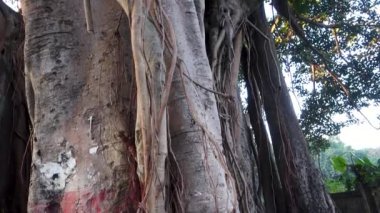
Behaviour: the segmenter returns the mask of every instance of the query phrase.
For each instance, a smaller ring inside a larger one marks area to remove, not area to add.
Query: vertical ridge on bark
[[[240,71],[241,55],[244,34],[242,28],[243,18],[250,9],[245,1],[233,1],[223,0],[221,1],[211,1],[207,2],[207,8],[206,12],[208,15],[206,19],[207,27],[208,55],[215,83],[215,90],[220,93],[217,97],[218,107],[222,129],[224,153],[226,155],[229,168],[235,181],[235,186],[238,194],[239,206],[241,212],[258,212],[263,211],[262,203],[257,180],[257,163],[255,156],[256,152],[251,132],[242,111],[241,103],[238,92],[238,76]]]
[[[215,79],[217,91],[226,94],[228,98],[224,97],[217,97],[218,103],[218,110],[221,115],[221,121],[223,141],[225,149],[224,153],[227,157],[229,168],[232,173],[235,180],[236,189],[239,195],[240,211],[243,212],[259,212],[261,208],[257,198],[255,178],[257,172],[255,169],[256,165],[255,153],[255,149],[253,146],[252,136],[246,128],[247,124],[242,112],[238,89],[238,76],[239,72],[242,46],[243,46],[243,35],[242,31],[238,31],[234,40],[233,51],[235,53],[232,61],[228,60],[228,51],[225,49],[219,56],[224,59],[223,62],[218,65],[214,71],[214,76],[219,76],[219,78]],[[256,196],[252,196],[254,193]]]
[[[184,187],[186,211],[190,212],[211,211],[229,212],[234,210],[238,211],[234,181],[227,168],[225,158],[222,154],[222,147],[221,132],[214,94],[196,86],[191,79],[207,88],[212,88],[213,82],[210,67],[207,60],[206,50],[204,40],[203,30],[198,18],[201,11],[197,11],[196,5],[204,5],[204,1],[195,1],[183,2],[179,4],[174,1],[167,1],[165,6],[168,11],[168,15],[173,21],[174,29],[176,33],[178,44],[179,57],[182,63],[176,74],[169,106],[169,111],[170,127],[172,138],[174,154],[175,153],[184,177]],[[177,114],[182,114],[178,119]],[[195,178],[193,174],[197,174]]]

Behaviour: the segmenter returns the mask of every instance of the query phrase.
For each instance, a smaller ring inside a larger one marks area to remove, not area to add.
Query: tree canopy
[[[314,0],[310,1],[302,0],[291,0],[290,3],[296,24],[292,26],[292,20],[277,16],[270,21],[281,63],[285,72],[289,72],[292,77],[290,87],[296,95],[302,97],[303,103],[300,119],[302,129],[313,151],[319,151],[325,149],[329,144],[326,136],[337,135],[343,126],[357,122],[358,118],[353,115],[354,111],[361,113],[361,109],[372,104],[378,106],[380,99],[380,1],[352,1]],[[343,121],[337,121],[332,118],[337,114],[345,114],[347,119]],[[367,119],[363,113],[362,117]]]

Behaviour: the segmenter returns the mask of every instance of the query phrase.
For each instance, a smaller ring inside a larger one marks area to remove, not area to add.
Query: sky
[[[354,149],[376,148],[380,148],[380,120],[376,117],[380,115],[380,106],[375,106],[371,106],[366,108],[361,109],[362,115],[358,112],[354,112],[355,117],[359,119],[358,124],[355,124],[342,128],[341,132],[338,136],[341,141],[348,146],[350,146]],[[294,108],[297,115],[299,117],[301,112],[302,102],[302,98],[296,97],[294,93],[290,93]],[[337,115],[332,118],[335,122],[344,121],[345,117],[344,115]],[[290,79],[286,74],[285,76],[286,82],[289,87],[290,84]],[[367,121],[362,114],[368,119]]]
[[[4,1],[8,6],[17,11],[18,11],[18,3],[14,0],[4,0]]]
[[[343,128],[339,137],[344,143],[350,146],[355,149],[370,148],[380,148],[380,133],[379,126],[380,128],[380,123],[379,119],[375,119],[380,112],[380,107],[372,106],[362,110],[362,113],[370,120],[374,127],[371,126],[367,120],[366,122],[361,115],[357,115],[358,118],[362,118],[362,123],[357,125],[353,125],[348,127]]]
[[[362,113],[370,120],[374,127],[369,124],[369,122],[364,119],[363,116],[356,112],[357,117],[362,121],[360,123],[343,128],[341,132],[338,136],[346,145],[350,146],[354,149],[375,148],[380,148],[380,119],[375,119],[380,113],[380,106],[371,106],[362,110]],[[294,94],[291,94],[292,99],[295,110],[298,116],[300,113],[300,109],[298,105],[300,98],[295,97]],[[268,4],[265,5],[266,12],[268,17],[273,17],[272,11],[275,10]],[[14,1],[10,0],[5,0],[5,3],[10,4],[15,10],[17,7]],[[342,119],[341,117],[337,116],[336,120]],[[287,84],[289,85],[289,80],[287,80]],[[378,10],[380,13],[380,8]],[[13,5],[11,4],[13,1]],[[373,128],[376,127],[377,129]],[[245,100],[245,98],[242,99]]]

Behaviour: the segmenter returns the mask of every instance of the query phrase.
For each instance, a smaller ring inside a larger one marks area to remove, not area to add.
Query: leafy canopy
[[[285,71],[292,75],[291,87],[298,97],[302,97],[303,103],[300,120],[303,131],[313,151],[318,152],[327,148],[329,144],[325,136],[338,135],[341,128],[348,125],[359,121],[353,114],[370,105],[379,106],[380,100],[380,1],[376,0],[339,1],[331,0],[289,0],[289,4],[299,25],[305,36],[306,40],[300,37],[286,19],[277,17],[270,21],[275,39],[278,52]],[[341,121],[333,121],[333,116],[337,114],[345,114],[348,119]]]

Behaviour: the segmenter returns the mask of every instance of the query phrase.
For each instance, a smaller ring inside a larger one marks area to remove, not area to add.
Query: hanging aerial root
[[[156,129],[157,131],[161,128],[159,126],[161,122],[162,118],[168,102],[171,87],[174,73],[176,66],[178,53],[177,48],[176,40],[174,30],[171,22],[164,10],[161,9],[164,17],[168,24],[169,31],[170,35],[172,47],[172,59],[170,65],[168,74],[166,78],[165,85],[163,92],[158,118]]]
[[[92,16],[91,5],[90,0],[85,0],[83,1],[84,5],[84,8],[86,21],[87,29],[88,32],[92,33],[94,32],[93,25],[93,20]]]
[[[185,70],[188,71],[185,63],[179,58],[180,65],[179,69],[181,73],[180,78],[181,76],[181,81],[184,89],[186,100],[188,104],[190,113],[195,123],[203,130],[205,140],[209,139],[211,147],[209,148],[214,148],[215,154],[221,166],[226,172],[227,180],[226,179],[227,184],[235,185],[235,183],[232,175],[228,168],[226,160],[223,156],[224,156],[223,151],[219,145],[217,139],[209,130],[208,132],[207,123],[201,119],[196,111],[196,107],[192,101],[190,100],[186,86],[184,77],[186,77],[196,86],[200,87],[204,90],[206,88],[198,84],[198,85],[190,78],[188,74],[185,74]],[[207,172],[209,176],[211,176],[207,161],[207,154],[205,158],[206,164],[205,162]],[[215,190],[217,186],[211,177],[211,184]],[[232,196],[236,198],[238,197],[235,190],[232,191]],[[215,191],[214,196],[216,207],[218,204],[216,198],[217,196]],[[234,208],[239,205],[237,203],[233,203]],[[206,144],[204,144],[204,149],[207,150],[208,148]],[[212,90],[207,89],[210,92],[217,92]],[[196,87],[193,88],[197,91]],[[224,93],[220,93],[219,95],[223,94]]]

